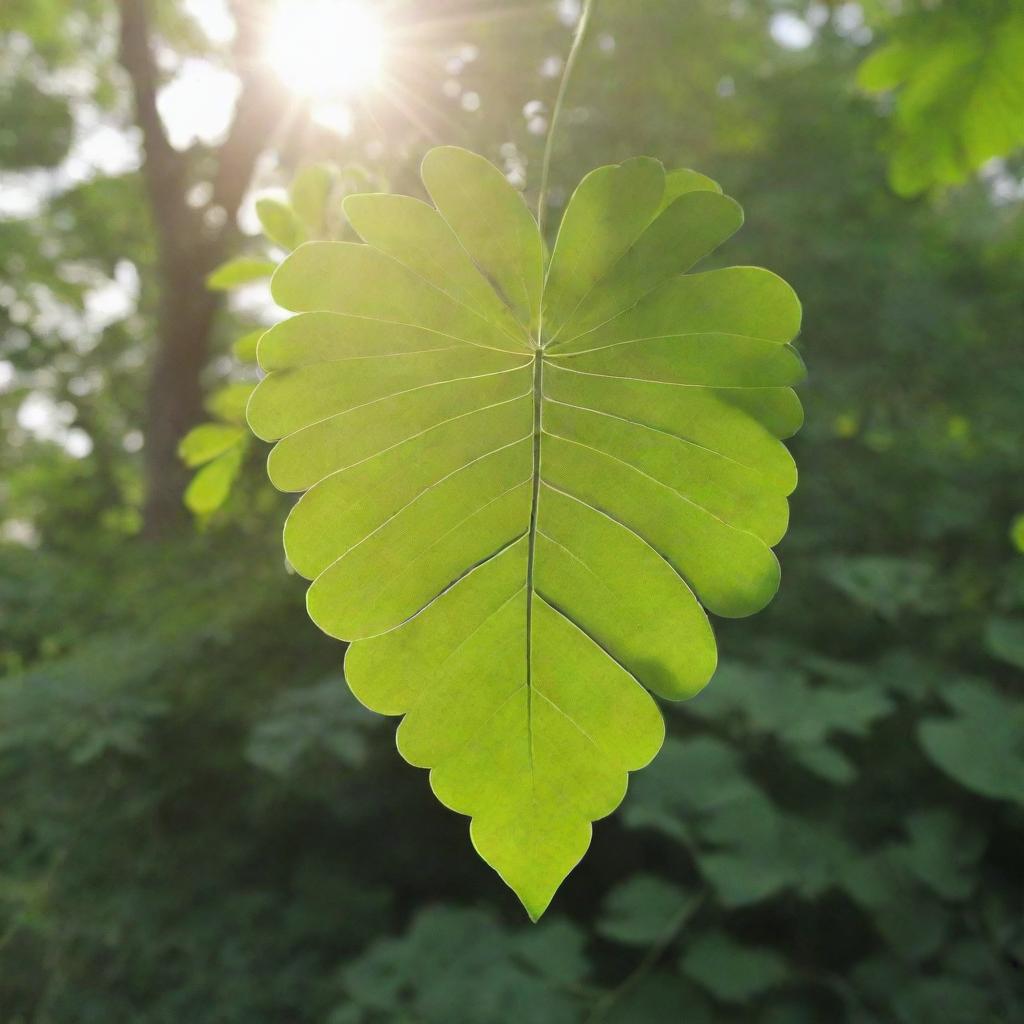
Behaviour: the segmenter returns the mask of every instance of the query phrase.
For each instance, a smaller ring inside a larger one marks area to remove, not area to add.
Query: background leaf
[[[307,232],[295,211],[287,204],[272,198],[263,198],[256,201],[256,212],[265,235],[270,241],[289,252],[307,239]]]
[[[697,902],[693,893],[653,876],[635,875],[610,890],[606,899],[603,916],[598,925],[599,932],[608,939],[624,944],[646,946],[668,937],[671,927],[681,927],[688,915],[695,911]]]
[[[274,272],[276,264],[270,261],[247,257],[236,257],[227,261],[210,273],[207,278],[207,285],[211,290],[224,291],[267,278]]]
[[[952,718],[924,720],[917,731],[924,750],[938,766],[970,789],[985,796],[1024,803],[1024,740],[1021,729],[1024,718],[1024,710],[1019,703],[1010,702],[982,683],[965,681],[951,686],[944,692],[944,699],[956,712]]]
[[[784,961],[771,950],[741,945],[724,933],[713,932],[699,938],[688,946],[681,961],[681,968],[685,974],[717,998],[728,1003],[745,1003],[764,994],[785,980],[787,973]]]
[[[204,465],[193,478],[185,492],[185,503],[192,512],[202,515],[209,514],[221,506],[228,497],[233,483],[239,472],[245,452],[245,446],[235,446]]]
[[[245,437],[243,429],[229,425],[209,423],[198,426],[188,433],[179,444],[179,454],[187,466],[192,467],[200,466],[235,446]]]

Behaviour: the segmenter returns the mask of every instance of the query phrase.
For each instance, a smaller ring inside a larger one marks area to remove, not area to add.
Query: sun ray
[[[267,62],[286,86],[298,94],[315,101],[339,100],[374,89],[381,80],[389,42],[384,26],[371,5],[350,0],[291,0],[279,6],[267,30],[265,55]]]

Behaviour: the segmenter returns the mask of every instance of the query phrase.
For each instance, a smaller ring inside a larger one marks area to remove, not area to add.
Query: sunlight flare
[[[328,100],[351,97],[371,90],[380,84],[387,48],[384,26],[370,5],[349,0],[290,0],[280,6],[267,33],[266,57],[269,64],[288,87],[299,94],[313,100]]]

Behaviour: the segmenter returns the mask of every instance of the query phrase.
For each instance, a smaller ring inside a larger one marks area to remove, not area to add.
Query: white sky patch
[[[268,282],[253,282],[232,290],[228,297],[228,304],[231,309],[245,318],[260,323],[273,324],[289,314],[272,300]]]
[[[99,333],[112,324],[126,317],[135,310],[140,286],[139,275],[134,264],[126,260],[120,260],[116,266],[114,279],[88,291],[84,298],[86,324],[90,330]]]
[[[16,416],[18,426],[37,440],[58,443],[74,458],[85,458],[93,451],[93,442],[87,433],[79,427],[71,426],[76,415],[75,407],[67,402],[58,402],[42,392],[34,391],[28,394],[19,407]]]
[[[808,7],[804,17],[808,24],[814,29],[819,29],[823,27],[828,23],[831,16],[830,8],[827,4],[820,2],[813,2]]]
[[[781,47],[791,50],[802,50],[810,46],[814,40],[814,30],[805,20],[790,12],[779,12],[772,16],[770,24],[770,33],[775,42]]]
[[[41,392],[31,392],[24,399],[18,409],[16,416],[17,423],[25,431],[42,440],[56,440],[63,435],[75,416],[75,409],[68,403],[58,403],[48,395]]]
[[[175,78],[160,90],[157,99],[157,106],[171,144],[177,149],[186,149],[197,141],[209,145],[215,145],[222,141],[230,125],[241,86],[236,75],[198,58],[187,58],[182,64]]]
[[[184,0],[183,6],[187,14],[198,23],[211,43],[222,46],[233,40],[236,30],[235,23],[226,0]]]
[[[847,2],[840,5],[836,10],[834,18],[837,33],[841,36],[848,38],[861,45],[865,45],[870,42],[873,36],[872,30],[866,25],[864,12],[861,4],[856,2]]]
[[[73,147],[69,160],[79,164],[84,172],[83,180],[94,172],[104,175],[118,175],[137,168],[141,164],[139,132],[133,127],[127,131],[109,124],[98,124],[90,130],[84,131]]]
[[[6,542],[29,548],[34,548],[38,546],[40,538],[37,529],[29,520],[11,518],[0,523],[0,537]]]
[[[93,451],[93,440],[82,428],[74,427],[67,431],[62,443],[65,449],[72,457],[80,459],[88,456]]]
[[[999,206],[1024,201],[1024,181],[1011,173],[1007,168],[1006,161],[1000,158],[994,158],[982,167],[980,173],[981,178],[987,186],[994,202]]]
[[[556,10],[560,21],[565,25],[571,27],[577,23],[581,15],[582,7],[581,0],[558,0],[557,6]]]
[[[6,172],[1,176],[2,180],[0,190],[0,218],[11,219],[23,219],[37,214],[41,207],[41,198],[47,192],[49,184],[53,176],[50,172],[42,171],[19,172]]]

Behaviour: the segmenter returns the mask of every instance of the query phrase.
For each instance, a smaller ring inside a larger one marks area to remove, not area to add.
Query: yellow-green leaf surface
[[[244,424],[246,420],[246,406],[256,385],[247,381],[239,381],[228,384],[209,395],[205,403],[207,409],[211,414],[228,423]]]
[[[292,250],[307,239],[307,231],[295,210],[287,204],[272,198],[263,198],[256,201],[256,212],[265,235],[273,243],[288,251]]]
[[[272,261],[246,257],[232,258],[215,269],[207,276],[206,282],[209,289],[217,291],[227,291],[240,286],[268,278],[275,270],[276,264]]]
[[[361,195],[346,199],[345,214],[366,244],[332,242],[304,244],[284,261],[271,282],[274,299],[298,314],[266,332],[257,351],[266,375],[248,402],[248,421],[258,437],[277,442],[268,462],[271,479],[280,489],[303,492],[284,528],[290,562],[309,580],[308,611],[323,631],[349,643],[345,673],[358,699],[381,714],[402,715],[397,746],[408,762],[431,769],[431,786],[444,805],[472,817],[471,840],[537,919],[591,840],[591,822],[612,812],[624,796],[628,773],[647,765],[661,746],[665,727],[652,694],[677,700],[695,694],[715,672],[717,648],[706,613],[743,617],[764,608],[777,590],[780,569],[771,548],[783,535],[797,471],[781,440],[799,428],[802,410],[791,388],[805,371],[790,343],[800,327],[800,306],[791,288],[769,271],[747,267],[688,273],[741,225],[741,209],[708,179],[642,158],[590,173],[570,201],[548,266],[535,220],[499,171],[479,156],[447,146],[427,155],[422,173],[434,206],[401,196]]]
[[[187,467],[193,468],[205,464],[246,439],[244,428],[224,423],[204,423],[190,430],[180,442],[178,448],[178,454]]]
[[[240,470],[246,451],[246,445],[236,444],[204,465],[191,480],[184,494],[184,503],[196,515],[207,515],[220,507],[226,500],[230,493],[233,484]]]
[[[240,362],[253,363],[257,362],[257,344],[266,328],[260,327],[243,335],[232,344],[232,353]]]
[[[323,228],[327,206],[334,183],[334,174],[329,166],[318,164],[311,164],[300,169],[293,180],[289,190],[290,205],[305,228],[314,235],[319,234]]]

